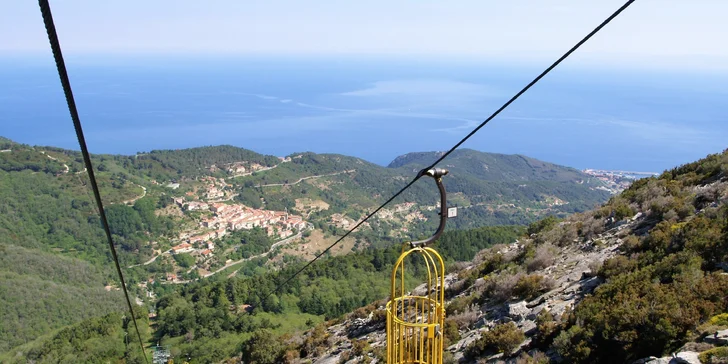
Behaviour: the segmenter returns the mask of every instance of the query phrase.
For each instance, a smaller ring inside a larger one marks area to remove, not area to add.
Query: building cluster
[[[242,175],[266,169],[266,167],[255,162],[241,161],[222,165],[221,166],[213,165],[207,169],[211,172],[216,172],[220,170],[223,170],[232,175]],[[284,158],[278,158],[282,160]]]
[[[634,180],[655,175],[657,173],[647,172],[619,171],[588,169],[587,169],[582,171],[583,172],[598,179],[606,185],[603,189],[615,194],[620,192],[629,187]]]
[[[190,233],[182,233],[179,238],[185,242],[173,248],[173,253],[191,252],[195,250],[194,245],[225,236],[228,232],[259,227],[266,230],[268,235],[283,238],[293,235],[294,230],[302,230],[306,228],[307,224],[301,216],[291,214],[287,212],[255,209],[239,204],[211,203],[196,201],[186,201],[180,198],[174,200],[181,207],[189,211],[209,211],[213,213],[200,221],[200,226],[208,230],[204,233],[194,236]]]
[[[204,177],[200,177],[204,184],[198,191],[199,194],[208,200],[214,200],[221,199],[225,197],[225,193],[224,188],[228,186],[224,181],[224,179],[219,179],[209,176]]]
[[[272,236],[276,235],[281,238],[285,238],[293,234],[294,229],[301,230],[305,228],[306,224],[300,216],[290,214],[283,211],[275,211],[256,209],[250,208],[244,205],[237,204],[231,205],[220,203],[215,203],[210,205],[209,210],[214,214],[202,220],[201,224],[203,227],[217,231],[233,231],[258,227],[265,229],[268,235]]]

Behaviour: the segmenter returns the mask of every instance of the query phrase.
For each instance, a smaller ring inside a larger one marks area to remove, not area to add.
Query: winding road
[[[263,253],[253,256],[246,258],[241,259],[237,261],[231,262],[220,268],[201,277],[206,278],[237,264],[254,259],[266,256],[279,246],[289,243],[294,240],[302,236],[302,232],[299,233],[278,242],[272,244],[269,250]],[[234,276],[235,272],[228,276],[229,277]]]
[[[309,176],[307,177],[303,177],[296,181],[292,183],[278,183],[270,184],[258,185],[255,187],[263,187],[284,186],[288,186],[295,185],[305,180],[309,179],[325,177],[338,175],[346,173],[352,173],[357,171],[353,168],[352,170],[348,170],[329,174]]]
[[[136,185],[142,188],[143,191],[142,194],[132,199],[121,202],[124,204],[133,204],[138,200],[146,196],[147,191],[146,187],[139,185],[133,182],[129,182]]]

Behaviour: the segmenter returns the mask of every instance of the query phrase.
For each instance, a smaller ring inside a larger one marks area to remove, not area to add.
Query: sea
[[[96,153],[132,154],[154,150],[228,144],[278,156],[306,151],[351,155],[385,166],[398,155],[418,151],[442,151],[450,148],[542,71],[546,64],[527,63],[511,64],[483,61],[418,57],[297,56],[241,56],[111,55],[66,57],[68,72],[90,152]],[[523,155],[571,167],[646,172],[656,172],[728,149],[728,76],[688,70],[671,71],[578,67],[566,61],[470,138],[462,147],[488,152]],[[46,55],[0,57],[0,135],[27,144],[79,149],[52,56]]]

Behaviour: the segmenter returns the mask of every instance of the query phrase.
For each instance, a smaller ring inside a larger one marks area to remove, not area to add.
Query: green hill
[[[443,162],[443,166],[451,170],[454,175],[468,175],[488,181],[534,181],[545,180],[563,182],[571,182],[586,178],[583,173],[575,169],[554,164],[519,155],[511,155],[481,152],[470,149],[460,149],[455,151]],[[416,171],[430,165],[435,160],[441,156],[441,152],[419,152],[415,153],[409,153],[398,157],[389,164],[387,168],[400,168],[404,170]]]
[[[0,243],[0,311],[0,352],[4,352],[10,348],[34,340],[39,336],[66,325],[72,324],[80,320],[123,310],[123,295],[117,290],[107,291],[103,288],[107,277],[100,269],[84,261],[41,251]]]
[[[50,147],[22,145],[3,138],[0,143],[0,247],[4,253],[0,260],[0,306],[0,351],[25,343],[43,333],[92,317],[123,309],[123,301],[118,291],[105,292],[104,284],[118,285],[108,247],[88,184],[88,177],[79,152]],[[357,219],[404,185],[413,174],[404,166],[396,168],[382,167],[357,158],[330,154],[296,153],[287,161],[231,146],[218,146],[176,150],[153,151],[132,156],[110,155],[92,155],[97,177],[122,265],[126,267],[142,263],[154,255],[152,241],[168,248],[183,227],[199,226],[190,214],[171,215],[158,213],[172,203],[170,197],[183,197],[195,187],[205,184],[199,177],[210,176],[225,178],[227,191],[237,195],[236,200],[253,206],[276,210],[286,209],[303,214],[320,229],[335,233],[342,231],[330,225],[330,217],[338,212]],[[464,163],[492,156],[471,151],[472,157],[457,155],[447,162],[456,166],[447,183],[455,204],[467,207],[450,226],[460,228],[499,224],[524,224],[546,214],[562,214],[606,200],[607,194],[582,181],[586,177],[565,167],[549,166],[557,174],[535,173],[520,166],[509,170],[514,179],[495,178],[488,180]],[[417,237],[430,228],[436,212],[426,209],[438,200],[431,181],[421,181],[394,203],[415,202],[428,221],[407,222],[402,219],[379,218],[357,236],[371,244],[391,242],[390,232],[408,225],[410,231],[402,234]],[[136,285],[154,274],[163,274],[169,267],[157,263],[124,270],[133,296],[145,296]],[[328,210],[306,211],[297,204],[302,200],[321,201],[329,205]],[[350,302],[325,312],[343,312],[353,306]],[[243,167],[250,173],[234,174],[227,170],[231,167]],[[549,205],[554,198],[569,201],[568,205]],[[171,182],[180,182],[180,189],[164,187]]]

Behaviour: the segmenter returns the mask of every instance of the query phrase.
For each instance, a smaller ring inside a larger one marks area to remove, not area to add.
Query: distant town
[[[634,171],[612,170],[584,169],[583,172],[600,180],[605,183],[604,189],[614,194],[618,193],[629,187],[634,180],[659,175],[659,173],[651,172],[638,172]]]

